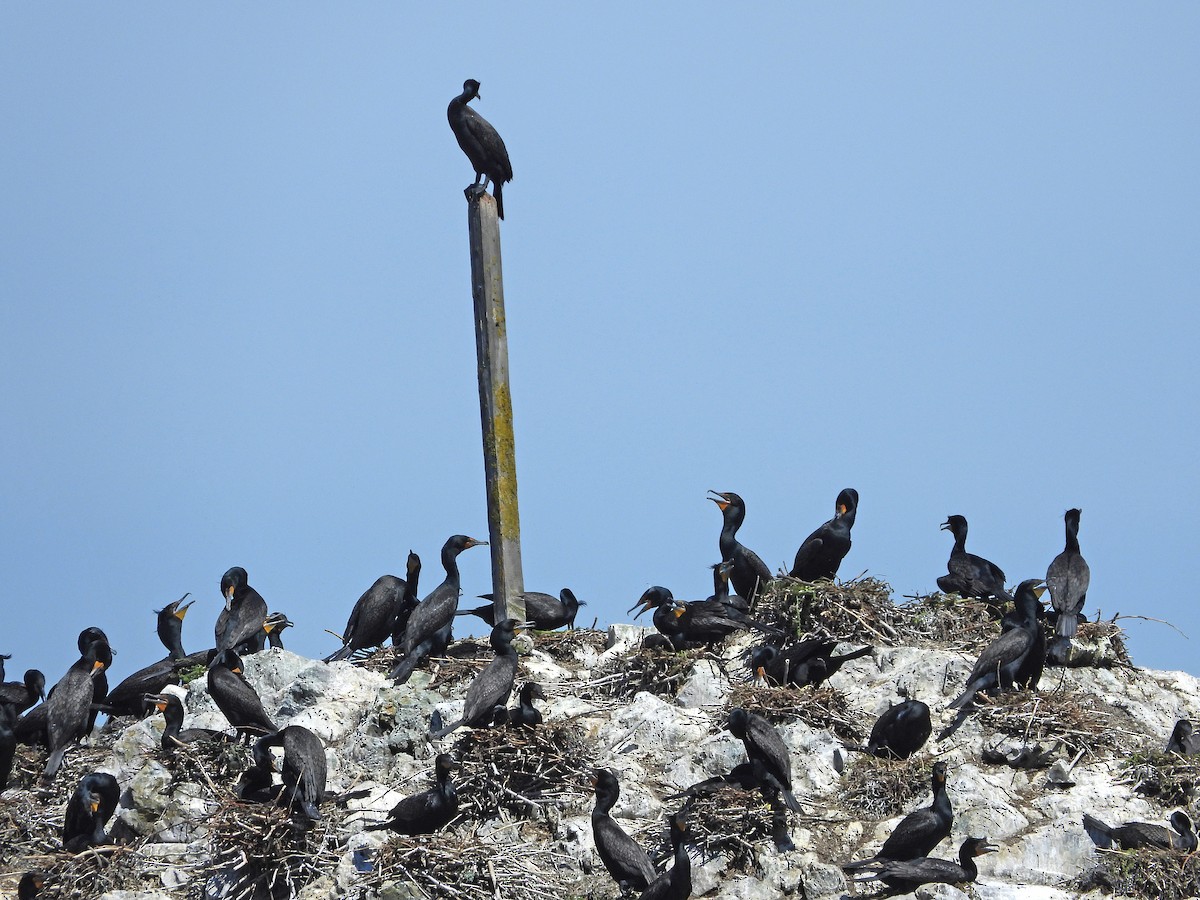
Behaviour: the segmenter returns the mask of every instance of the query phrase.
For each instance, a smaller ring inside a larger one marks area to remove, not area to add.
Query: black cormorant
[[[938,588],[945,593],[957,593],[962,596],[983,599],[995,598],[999,607],[1010,598],[1005,589],[1005,576],[1002,570],[993,563],[964,549],[969,527],[966,518],[960,515],[951,515],[941,526],[941,530],[950,530],[955,540],[947,565],[948,574],[937,579]]]
[[[392,671],[391,676],[397,684],[405,683],[419,664],[430,655],[443,652],[451,640],[451,632],[461,590],[457,558],[465,549],[488,544],[464,535],[454,535],[447,540],[441,551],[441,560],[447,576],[412,612],[404,636],[404,656]]]
[[[749,653],[748,664],[754,676],[766,681],[769,685],[803,687],[809,685],[817,687],[839,670],[845,662],[872,654],[875,648],[868,646],[837,656],[833,652],[839,642],[830,638],[808,638],[781,649],[773,644],[764,644],[752,648]]]
[[[535,682],[528,682],[523,685],[518,694],[518,705],[508,710],[507,721],[508,726],[514,728],[535,728],[543,723],[542,713],[533,704],[534,699],[546,699],[546,695],[540,685]]]
[[[436,757],[434,766],[436,782],[432,789],[404,798],[393,807],[385,821],[367,826],[363,830],[390,830],[409,835],[430,834],[439,830],[453,819],[458,809],[458,797],[450,775],[458,765],[449,754],[441,753]]]
[[[186,595],[157,612],[157,633],[168,653],[165,658],[142,669],[127,677],[109,692],[103,703],[102,710],[112,716],[140,716],[146,713],[144,698],[146,694],[158,694],[169,684],[181,684],[180,671],[207,663],[207,650],[187,656],[182,645],[182,624],[191,603],[183,604]]]
[[[1183,755],[1194,755],[1200,752],[1200,737],[1194,736],[1192,723],[1186,719],[1180,719],[1175,725],[1164,751],[1166,753],[1174,752]]]
[[[329,662],[346,659],[357,651],[381,646],[392,636],[399,604],[406,587],[406,580],[389,574],[380,576],[360,597],[355,603],[342,636],[343,646],[323,660]]]
[[[522,624],[511,617],[493,626],[490,636],[490,643],[495,655],[476,676],[467,689],[461,718],[448,726],[431,732],[432,737],[440,738],[463,726],[475,728],[486,728],[492,723],[496,707],[505,705],[511,694],[518,664],[518,657],[512,642]]]
[[[84,776],[67,804],[62,834],[63,849],[69,852],[77,853],[89,847],[102,845],[109,839],[104,829],[119,801],[120,789],[116,780],[111,774],[94,772]]]
[[[878,871],[867,877],[854,879],[859,882],[877,880],[883,882],[894,891],[908,893],[925,884],[936,883],[957,884],[975,881],[978,876],[978,869],[974,858],[992,852],[997,852],[999,848],[988,843],[986,839],[970,837],[960,845],[958,862],[932,857],[920,857],[909,860],[886,860],[879,863]]]
[[[327,763],[324,746],[319,738],[309,729],[296,725],[290,725],[277,732],[264,737],[255,742],[252,752],[254,765],[269,772],[275,769],[269,748],[282,747],[283,758],[280,770],[283,786],[278,799],[280,804],[300,812],[310,820],[320,819],[318,806],[326,796]]]
[[[243,664],[241,659],[232,649],[219,652],[210,665],[207,675],[208,692],[218,707],[232,725],[249,740],[250,735],[261,735],[276,732],[277,728],[263,707],[260,697],[243,675]]]
[[[717,504],[723,515],[723,524],[719,539],[719,548],[722,560],[732,560],[734,566],[730,579],[737,594],[746,599],[752,606],[758,592],[772,577],[769,569],[757,554],[737,541],[736,534],[745,519],[746,509],[743,499],[737,493],[710,491],[714,496],[708,498]]]
[[[592,783],[595,793],[595,806],[591,815],[593,836],[596,849],[606,869],[622,889],[646,890],[656,877],[657,873],[648,855],[620,826],[611,816],[611,811],[619,797],[620,787],[618,779],[612,771],[605,769],[596,769],[592,777]]]
[[[856,490],[847,488],[840,492],[835,503],[835,516],[823,524],[807,537],[797,552],[790,576],[809,582],[835,578],[842,561],[851,548],[851,532],[855,519],[859,495]]]
[[[253,635],[232,648],[234,652],[242,656],[254,654],[265,650],[268,644],[274,649],[285,649],[282,639],[282,634],[285,629],[294,625],[283,612],[272,612],[266,618],[259,629]]]
[[[1170,821],[1173,831],[1161,825],[1137,822],[1111,827],[1086,813],[1083,817],[1083,826],[1095,844],[1102,848],[1111,849],[1114,843],[1122,850],[1145,848],[1168,850],[1181,850],[1190,854],[1197,849],[1197,839],[1191,819],[1182,810],[1171,814]]]
[[[46,877],[45,873],[38,871],[27,872],[22,876],[18,885],[17,900],[33,900],[41,890],[45,887],[46,881]]]
[[[268,607],[261,595],[249,585],[247,571],[241,567],[231,567],[221,578],[220,589],[226,605],[219,615],[215,627],[215,646],[218,652],[236,647],[254,638],[268,616]]]
[[[405,631],[410,617],[418,604],[418,590],[421,567],[421,561],[418,555],[410,550],[407,558],[405,587],[397,603],[396,616],[393,626],[392,637],[393,648],[402,650]]]
[[[1082,613],[1090,580],[1090,568],[1080,553],[1078,534],[1081,509],[1070,509],[1064,515],[1066,540],[1064,549],[1050,564],[1047,571],[1046,582],[1051,598],[1051,607],[1056,612],[1055,633],[1048,655],[1052,664],[1064,665],[1069,656],[1070,642],[1076,632]]]
[[[493,185],[498,217],[504,219],[502,192],[503,183],[510,182],[514,176],[505,145],[495,128],[467,104],[479,96],[479,82],[471,78],[464,82],[462,94],[450,101],[447,112],[448,121],[460,147],[471,162],[476,175],[475,186],[482,184],[481,191],[486,191],[489,182]]]
[[[210,729],[183,729],[184,709],[181,699],[173,692],[147,695],[143,698],[147,708],[160,711],[164,714],[165,725],[160,746],[165,750],[173,750],[181,745],[203,741],[225,741],[231,739],[227,733]]]
[[[87,644],[86,651],[53,688],[45,703],[47,745],[50,752],[43,774],[44,781],[49,782],[60,768],[66,750],[88,733],[88,724],[95,695],[94,681],[111,663],[113,657],[106,639],[96,639]]]
[[[45,699],[45,676],[41,671],[34,669],[28,669],[24,674],[23,682],[8,682],[0,683],[0,705],[11,706],[19,714],[32,707],[41,699]]]
[[[0,794],[7,788],[14,758],[17,742],[14,730],[17,719],[17,713],[15,707],[9,704],[0,704]]]
[[[81,631],[77,639],[77,646],[81,656],[85,655],[90,644],[97,641],[103,641],[106,648],[97,656],[100,658],[107,654],[107,661],[104,669],[93,672],[93,693],[92,706],[89,712],[85,735],[90,735],[94,728],[99,712],[99,706],[107,697],[109,686],[107,674],[109,668],[116,653],[112,648],[104,631],[98,627],[92,626]]]
[[[766,769],[780,785],[782,796],[787,807],[793,811],[800,811],[801,807],[792,791],[790,752],[778,731],[763,717],[742,708],[733,708],[729,714],[727,728],[734,736],[742,740],[748,757],[752,761],[761,761]]]
[[[674,863],[671,869],[657,876],[642,894],[639,900],[689,900],[692,891],[691,874],[691,860],[684,843],[688,829],[685,812],[682,810],[668,817],[670,841],[672,846]]]
[[[879,758],[907,759],[924,745],[931,733],[932,726],[929,706],[919,700],[908,699],[892,706],[879,716],[871,731],[865,750]]]
[[[962,694],[949,704],[949,708],[960,708],[972,701],[979,691],[1012,690],[1020,672],[1029,667],[1029,655],[1035,652],[1040,625],[1037,618],[1041,579],[1027,579],[1018,586],[1015,597],[1016,611],[1020,619],[1009,619],[1013,626],[998,637],[982,652],[967,680],[966,687]]]
[[[896,827],[877,853],[871,858],[847,864],[842,869],[853,871],[869,867],[883,860],[911,860],[927,856],[945,838],[949,836],[953,820],[953,813],[947,790],[947,765],[943,760],[934,764],[932,771],[932,785],[933,797],[931,805],[908,814]]]
[[[573,629],[579,606],[587,606],[586,602],[578,600],[569,588],[562,588],[559,598],[540,592],[522,592],[516,596],[524,602],[525,618],[534,629],[541,631],[552,631],[565,626],[569,629]],[[495,619],[495,606],[493,601],[488,604],[467,610],[458,610],[457,615],[475,615],[488,624],[493,626]],[[480,598],[494,601],[493,594],[482,594]]]

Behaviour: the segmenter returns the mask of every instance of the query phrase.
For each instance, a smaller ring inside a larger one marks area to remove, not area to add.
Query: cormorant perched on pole
[[[464,82],[462,93],[449,102],[447,113],[448,120],[459,145],[473,166],[476,177],[473,187],[483,185],[478,189],[486,192],[489,182],[493,184],[498,218],[504,220],[502,186],[513,179],[513,171],[504,142],[494,127],[467,104],[479,96],[480,83],[472,78]]]
[[[1064,550],[1051,562],[1046,575],[1046,583],[1051,596],[1051,605],[1056,614],[1055,634],[1048,651],[1048,659],[1053,664],[1065,664],[1069,655],[1070,643],[1076,632],[1090,581],[1090,568],[1080,552],[1078,533],[1081,509],[1069,509],[1064,516],[1066,541]]]
[[[1004,601],[1011,599],[1005,590],[1005,574],[997,565],[964,549],[969,527],[966,518],[960,515],[951,515],[940,527],[951,532],[955,540],[947,565],[948,574],[937,579],[938,588],[945,593],[957,593],[962,596],[983,599],[996,598],[998,608],[1002,608]]]
[[[746,513],[745,502],[737,493],[709,491],[716,496],[708,498],[718,505],[723,517],[723,524],[719,539],[719,548],[722,560],[732,560],[733,568],[730,579],[736,592],[752,606],[758,592],[772,577],[769,569],[756,553],[738,542],[736,535],[744,520]]]
[[[851,532],[855,519],[858,502],[857,490],[848,488],[840,491],[835,504],[835,516],[823,524],[807,537],[797,552],[790,576],[809,582],[821,579],[831,579],[835,577],[842,561],[851,548]]]

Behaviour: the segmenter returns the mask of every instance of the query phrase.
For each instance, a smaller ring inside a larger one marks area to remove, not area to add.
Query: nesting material
[[[674,698],[690,675],[698,659],[713,656],[703,648],[678,652],[662,649],[647,649],[643,648],[627,657],[616,659],[593,679],[592,683],[599,697],[617,700],[626,700],[643,691],[665,698]]]
[[[1131,785],[1133,790],[1151,798],[1164,807],[1187,807],[1196,797],[1196,787],[1200,780],[1200,757],[1150,751],[1131,754],[1123,765],[1123,781]]]
[[[1145,739],[1135,723],[1127,713],[1103,702],[1100,698],[1079,692],[1053,691],[1034,694],[1028,692],[1006,693],[990,698],[980,697],[976,699],[977,716],[985,734],[985,745],[994,745],[996,733],[1022,738],[1027,743],[1037,743],[1048,746],[1060,741],[1070,756],[1083,749],[1093,753],[1128,753]]]
[[[864,735],[844,694],[827,684],[817,687],[762,687],[746,685],[733,688],[730,694],[730,706],[752,709],[775,725],[801,720],[816,730],[830,729],[840,737],[851,742],[862,742]]]
[[[704,859],[719,855],[728,857],[730,869],[736,871],[752,871],[755,867],[755,845],[772,839],[774,812],[758,791],[745,791],[729,784],[691,801],[687,818],[689,825],[688,844],[697,848]],[[666,838],[667,831],[664,826],[662,843],[652,858],[661,859],[670,855],[670,848]]]
[[[902,760],[885,759],[862,753],[855,753],[841,780],[844,786],[838,796],[845,810],[861,814],[865,818],[879,821],[899,815],[912,806],[916,800],[930,793],[930,763],[928,759],[918,755]]]
[[[1183,900],[1200,896],[1200,855],[1179,852],[1142,849],[1131,851],[1098,851],[1098,865],[1083,874],[1077,881],[1077,887],[1084,892],[1099,890],[1122,896],[1152,900]]]

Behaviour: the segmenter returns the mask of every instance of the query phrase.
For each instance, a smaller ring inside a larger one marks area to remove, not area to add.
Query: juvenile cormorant
[[[1200,752],[1200,737],[1194,736],[1192,723],[1186,719],[1180,719],[1175,725],[1164,751],[1166,753],[1174,752],[1183,755],[1194,755]]]
[[[917,700],[907,699],[893,706],[880,715],[872,728],[865,750],[875,756],[882,758],[907,759],[924,745],[931,733],[932,728],[930,710],[927,704]]]
[[[792,791],[790,752],[776,728],[764,718],[741,708],[733,708],[729,714],[727,728],[734,736],[742,740],[748,757],[752,761],[760,761],[779,784],[784,802],[791,811],[800,811],[801,807]]]
[[[66,750],[88,733],[88,723],[95,694],[94,680],[111,664],[112,654],[106,639],[96,639],[87,644],[86,651],[53,688],[45,703],[47,744],[50,752],[43,774],[43,780],[48,784],[61,766]]]
[[[453,623],[461,591],[457,557],[464,550],[488,543],[463,535],[454,535],[447,540],[441,551],[441,560],[446,573],[445,579],[412,611],[404,637],[404,656],[392,671],[391,677],[398,684],[405,683],[419,664],[430,655],[443,652],[450,642]]]
[[[409,620],[419,601],[418,594],[419,578],[422,564],[418,555],[410,550],[407,558],[405,587],[397,603],[395,620],[393,625],[392,638],[393,647],[398,650],[403,647],[404,636]]]
[[[842,561],[851,548],[851,532],[855,519],[858,502],[857,490],[847,488],[840,492],[835,503],[835,516],[823,524],[807,537],[797,552],[790,576],[809,582],[835,578]]]
[[[268,616],[268,607],[261,595],[248,584],[248,576],[245,569],[239,566],[228,569],[221,578],[220,589],[226,605],[219,615],[215,627],[215,646],[218,652],[236,647],[254,638]]]
[[[495,656],[476,676],[466,690],[462,718],[447,726],[431,732],[432,737],[441,738],[460,727],[485,728],[491,724],[497,706],[503,707],[510,697],[518,665],[518,657],[512,642],[522,624],[511,617],[493,626],[490,636],[490,643]]]
[[[41,671],[34,669],[28,669],[24,674],[23,682],[8,682],[0,683],[0,706],[11,706],[17,715],[29,709],[41,699],[45,699],[45,676]]]
[[[557,630],[565,625],[568,629],[573,629],[579,606],[587,606],[586,602],[578,600],[569,588],[562,588],[559,599],[543,592],[523,592],[517,595],[524,603],[525,618],[534,629],[541,631]],[[493,601],[488,604],[467,610],[458,610],[457,615],[475,615],[491,626],[495,623],[495,606]],[[494,601],[493,594],[478,595],[483,599]]]
[[[1069,509],[1064,516],[1066,541],[1064,550],[1052,561],[1047,571],[1046,582],[1051,598],[1051,607],[1056,612],[1055,637],[1051,644],[1049,655],[1052,664],[1064,665],[1069,656],[1071,638],[1075,636],[1082,613],[1090,580],[1090,568],[1080,552],[1078,533],[1081,509]]]
[[[393,807],[385,821],[365,826],[364,830],[390,830],[409,835],[428,834],[436,832],[452,820],[458,809],[458,797],[450,775],[458,765],[449,754],[441,753],[436,757],[434,766],[436,782],[432,789],[404,798]]]
[[[642,894],[639,900],[689,900],[692,891],[691,872],[691,860],[684,843],[688,829],[684,810],[682,810],[668,817],[670,841],[673,849],[674,864],[671,869],[657,876]]]
[[[546,695],[540,685],[535,682],[527,682],[521,688],[518,695],[518,705],[508,710],[507,717],[508,726],[514,728],[535,728],[543,723],[542,713],[533,704],[534,699],[546,699]]]
[[[344,646],[323,660],[329,662],[346,659],[358,651],[380,646],[392,635],[399,604],[407,585],[405,580],[392,575],[382,575],[365,591],[355,603],[342,636]]]
[[[997,852],[999,848],[988,843],[986,839],[972,837],[965,840],[960,847],[958,862],[927,856],[904,861],[898,860],[887,860],[880,863],[878,871],[871,876],[855,879],[859,882],[877,880],[881,881],[894,891],[907,893],[914,891],[923,884],[937,883],[956,884],[975,881],[978,876],[978,869],[974,858],[992,852]]]
[[[17,900],[33,900],[41,890],[45,887],[46,881],[45,873],[38,871],[27,872],[22,876],[18,885]]]
[[[102,845],[109,839],[104,829],[119,801],[120,789],[116,780],[111,774],[94,772],[84,776],[69,801],[66,810],[62,835],[63,849],[69,852],[77,853],[89,847]]]
[[[249,736],[272,733],[278,730],[263,707],[260,697],[243,675],[243,664],[241,659],[232,649],[219,652],[210,665],[207,675],[208,692],[218,707],[232,725],[249,740]]]
[[[210,729],[201,729],[197,728],[187,729],[182,728],[185,713],[181,699],[173,691],[164,693],[147,695],[143,698],[147,708],[160,711],[164,714],[165,726],[160,744],[164,750],[172,750],[184,744],[206,741],[225,741],[230,739],[227,733]]]
[[[1002,570],[993,563],[979,556],[966,552],[965,546],[968,530],[967,519],[960,515],[951,515],[941,526],[942,530],[950,530],[955,540],[947,565],[948,574],[937,579],[938,588],[945,593],[957,593],[962,596],[983,599],[995,598],[1000,607],[1010,597],[1005,590],[1005,576]]]
[[[1030,655],[1035,653],[1040,626],[1037,617],[1042,581],[1038,579],[1027,579],[1018,586],[1015,598],[1016,610],[1021,619],[1010,620],[1014,626],[997,637],[981,654],[967,680],[966,688],[961,695],[949,704],[949,708],[960,708],[972,701],[979,691],[1012,690],[1019,674],[1030,667]]]
[[[591,778],[596,800],[591,819],[595,847],[606,869],[622,889],[646,890],[656,877],[657,873],[648,855],[620,826],[611,816],[611,811],[619,797],[620,787],[616,774],[607,769],[596,769]]]
[[[916,810],[905,817],[898,825],[873,857],[844,865],[843,870],[854,871],[869,867],[884,860],[912,860],[926,856],[945,838],[949,836],[953,820],[953,813],[946,787],[947,767],[945,761],[938,761],[933,765],[932,776],[933,799],[930,806]]]
[[[868,646],[838,656],[832,652],[839,642],[835,639],[819,638],[809,638],[781,649],[773,644],[764,644],[751,648],[748,663],[755,677],[763,679],[770,685],[803,687],[809,685],[817,687],[838,671],[845,662],[872,654],[875,648]]]
[[[737,541],[736,534],[745,519],[746,509],[743,499],[737,493],[710,491],[714,496],[708,498],[718,505],[723,517],[723,524],[719,539],[719,548],[722,560],[732,560],[734,566],[730,579],[737,594],[753,605],[759,591],[772,577],[769,569],[757,554]]]
[[[1122,850],[1145,848],[1168,850],[1181,850],[1190,854],[1197,849],[1197,839],[1191,819],[1182,810],[1171,814],[1170,821],[1173,831],[1159,825],[1137,822],[1112,827],[1085,813],[1083,817],[1083,826],[1095,844],[1102,848],[1111,849],[1114,843]]]
[[[475,186],[483,182],[480,191],[486,191],[489,182],[493,185],[498,217],[504,219],[502,192],[503,183],[510,182],[514,176],[505,145],[495,128],[467,104],[479,96],[480,83],[472,78],[464,82],[462,94],[450,101],[447,112],[448,121],[460,147],[471,162],[476,175]]]
[[[7,788],[14,758],[17,742],[14,730],[17,719],[17,713],[14,706],[7,704],[0,704],[0,794]]]

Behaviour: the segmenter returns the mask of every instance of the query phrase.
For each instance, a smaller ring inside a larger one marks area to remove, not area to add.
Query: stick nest
[[[1053,691],[1034,694],[1026,692],[1000,694],[987,700],[976,698],[979,721],[985,730],[985,745],[993,742],[986,737],[988,731],[1021,738],[1027,743],[1039,743],[1048,747],[1058,740],[1073,754],[1084,748],[1093,753],[1127,754],[1144,739],[1135,722],[1124,712],[1102,702],[1099,698],[1079,692]]]
[[[1160,804],[1167,807],[1187,806],[1196,796],[1196,787],[1200,780],[1200,757],[1153,751],[1144,751],[1130,755],[1123,765],[1123,781],[1133,785],[1134,791],[1153,798]]]
[[[747,792],[731,784],[690,801],[688,816],[689,830],[688,843],[697,847],[706,858],[721,854],[728,858],[730,869],[737,871],[752,871],[755,867],[755,843],[773,836],[773,811],[758,791]],[[664,828],[663,838],[654,858],[667,857],[671,852]],[[693,865],[697,864],[693,856]]]
[[[742,707],[756,712],[775,725],[800,719],[813,728],[819,730],[831,730],[844,740],[861,743],[863,735],[844,693],[827,684],[817,687],[762,687],[747,685],[734,687],[730,693],[730,707]]]
[[[884,759],[867,754],[856,754],[841,780],[845,786],[839,793],[840,804],[847,810],[875,820],[889,819],[902,813],[919,798],[930,794],[930,765],[928,759],[915,756],[905,760]]]
[[[663,649],[643,649],[625,658],[615,659],[601,672],[597,672],[591,683],[599,697],[617,700],[627,700],[643,690],[664,698],[674,698],[691,673],[696,661],[711,654],[704,648],[677,652]]]
[[[1200,896],[1200,855],[1142,849],[1134,851],[1100,851],[1098,865],[1083,874],[1075,884],[1083,892],[1099,889],[1114,894],[1149,900],[1183,900]]]

